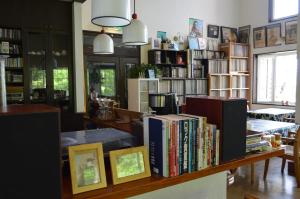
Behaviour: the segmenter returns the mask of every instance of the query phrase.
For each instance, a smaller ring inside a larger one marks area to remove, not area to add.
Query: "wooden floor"
[[[281,167],[281,158],[274,158],[270,160],[268,176],[266,181],[264,183],[263,178],[264,163],[263,161],[256,163],[256,172],[255,181],[253,185],[251,185],[250,180],[250,165],[239,168],[235,176],[235,180],[234,184],[229,186],[227,196],[228,199],[244,199],[244,195],[248,193],[256,196],[260,199],[300,199],[300,188],[296,188],[296,181],[294,176],[289,176],[287,173],[287,164],[286,169],[284,174],[282,175],[280,171]]]

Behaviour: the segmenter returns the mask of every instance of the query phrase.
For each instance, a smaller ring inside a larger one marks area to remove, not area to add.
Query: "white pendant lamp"
[[[132,19],[131,24],[123,28],[123,42],[121,42],[125,45],[144,45],[148,43],[148,30],[146,25],[141,21],[137,19],[137,15],[135,12],[135,0],[134,1],[134,12],[132,16]]]
[[[96,25],[108,27],[118,27],[125,26],[129,24],[130,24],[130,0],[92,0],[92,17],[91,22]]]
[[[101,32],[101,33],[94,38],[93,45],[93,53],[96,54],[113,54],[114,52],[114,46],[112,38],[109,35],[105,34],[103,28]]]

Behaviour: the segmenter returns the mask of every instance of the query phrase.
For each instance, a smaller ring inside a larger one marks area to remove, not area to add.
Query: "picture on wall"
[[[199,49],[199,45],[198,38],[197,37],[189,36],[188,37],[188,41],[189,49]]]
[[[214,38],[219,38],[219,26],[215,25],[208,25],[207,30],[207,37]]]
[[[162,42],[165,42],[167,39],[167,33],[163,31],[157,31],[157,38],[160,38]]]
[[[203,35],[203,21],[198,19],[190,18],[189,19],[189,36],[197,37],[201,37],[202,39]]]
[[[292,20],[294,21],[287,21],[285,24],[285,43],[288,44],[293,44],[297,43],[297,20]]]
[[[281,24],[279,23],[277,24],[273,24],[266,27],[267,31],[267,45],[268,47],[281,45]]]
[[[247,26],[239,27],[238,30],[238,35],[239,41],[240,43],[244,43],[248,44],[249,43],[250,33],[251,26],[249,25]]]
[[[264,27],[258,27],[253,29],[253,40],[254,48],[261,48],[266,47],[266,28]]]
[[[237,32],[237,28],[223,27],[222,25],[221,30],[221,42],[224,43],[233,42],[237,42],[238,40]]]

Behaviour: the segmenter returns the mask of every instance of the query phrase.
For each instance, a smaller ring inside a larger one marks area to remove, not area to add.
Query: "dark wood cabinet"
[[[210,97],[186,97],[186,113],[201,116],[207,117],[207,122],[212,124],[216,124],[218,129],[220,129],[220,161],[223,163],[232,160],[241,158],[245,156],[246,148],[246,130],[247,108],[247,99],[242,99]]]

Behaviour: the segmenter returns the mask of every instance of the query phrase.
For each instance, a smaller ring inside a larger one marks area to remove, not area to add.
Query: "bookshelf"
[[[249,44],[234,43],[230,42],[231,43],[226,43],[220,44],[219,48],[221,52],[224,52],[225,61],[220,64],[212,64],[210,69],[210,65],[208,70],[209,82],[209,96],[231,97],[240,98],[246,98],[249,102],[250,98],[250,71],[249,67],[250,63],[249,54]]]
[[[186,96],[192,96],[207,95],[207,75],[200,75],[200,70],[201,69],[197,70],[199,75],[191,76],[191,69],[189,66],[191,61],[190,58],[189,51],[162,50],[160,49],[153,49],[148,51],[148,57],[149,63],[158,66],[162,72],[162,76],[159,81],[160,81],[160,92],[165,93],[173,92],[177,94],[179,106],[184,105]]]
[[[137,79],[128,79],[128,88],[130,88],[128,91],[128,110],[132,111],[141,112],[143,113],[151,111],[151,109],[149,106],[149,94],[152,93],[158,93],[159,91],[159,79],[146,79],[141,78]]]
[[[16,28],[12,28],[0,27],[0,59],[5,68],[5,75],[7,95],[7,103],[9,104],[20,103],[24,103],[24,78],[23,61],[22,48],[21,29]]]

